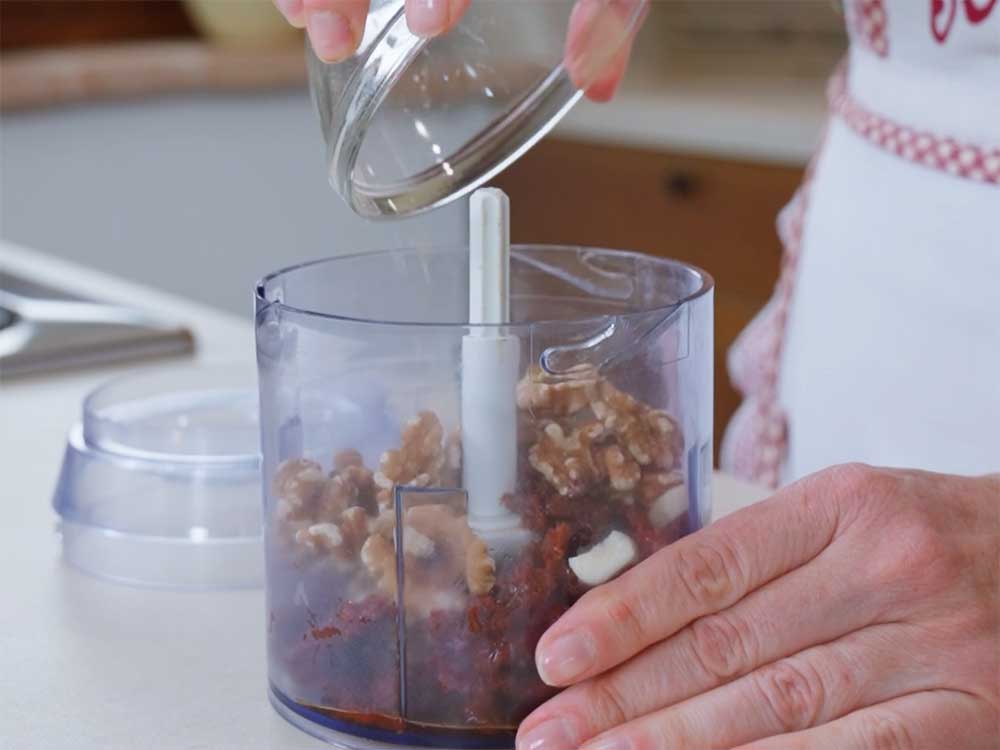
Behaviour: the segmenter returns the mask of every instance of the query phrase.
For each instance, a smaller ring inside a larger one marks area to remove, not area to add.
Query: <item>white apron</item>
[[[743,334],[731,354],[731,375],[747,398],[724,437],[723,467],[747,478],[773,485],[840,462],[857,461],[958,473],[1000,471],[1000,0],[848,0],[846,14],[852,42],[846,65],[831,85],[831,118],[825,140],[802,189],[778,221],[787,252],[774,299]]]

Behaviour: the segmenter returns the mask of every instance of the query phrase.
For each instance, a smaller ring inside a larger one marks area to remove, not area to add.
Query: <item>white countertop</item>
[[[9,748],[132,750],[259,749],[291,750],[324,746],[284,722],[269,706],[265,695],[264,602],[261,590],[194,593],[135,588],[103,582],[68,567],[60,560],[60,544],[50,500],[59,469],[65,433],[78,416],[83,396],[112,373],[109,369],[0,384],[0,460],[5,518],[0,527],[0,584],[7,604],[0,608],[0,747]],[[252,367],[253,347],[249,321],[0,242],[0,268],[42,276],[82,292],[139,304],[184,319],[196,332],[202,361],[241,361]],[[764,496],[765,492],[717,474],[714,487],[716,517]]]

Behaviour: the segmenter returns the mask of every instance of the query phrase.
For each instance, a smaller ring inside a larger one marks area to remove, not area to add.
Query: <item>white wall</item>
[[[306,94],[298,91],[258,95],[186,96],[8,114],[0,122],[0,236],[241,314],[250,313],[252,283],[265,272],[308,258],[374,249],[461,240],[466,230],[464,202],[412,220],[371,223],[354,215],[327,184],[319,124]]]

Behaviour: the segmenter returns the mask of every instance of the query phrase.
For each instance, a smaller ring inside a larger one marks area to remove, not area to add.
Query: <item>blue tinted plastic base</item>
[[[409,748],[446,748],[450,750],[511,750],[514,746],[514,733],[482,735],[473,731],[435,732],[431,729],[395,731],[388,729],[364,726],[337,719],[294,702],[272,684],[269,690],[269,697],[273,707],[285,719],[298,728],[315,737],[345,750],[391,750]]]

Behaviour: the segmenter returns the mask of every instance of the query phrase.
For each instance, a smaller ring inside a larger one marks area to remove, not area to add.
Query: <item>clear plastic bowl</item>
[[[342,63],[326,64],[307,51],[311,90],[322,124],[331,184],[357,213],[372,218],[411,214],[444,204],[471,191],[498,173],[549,131],[630,42],[647,6],[645,0],[499,0],[472,3],[456,29],[430,40],[411,34],[405,21],[402,0],[373,0],[364,35],[357,53]],[[566,45],[571,25],[573,45]]]
[[[319,737],[347,748],[398,746],[511,747],[517,722],[551,694],[534,671],[533,651],[540,634],[588,588],[701,526],[709,518],[712,432],[712,279],[692,266],[633,253],[570,247],[518,246],[512,250],[511,324],[500,327],[468,325],[468,249],[414,249],[336,258],[278,271],[258,284],[256,302],[267,557],[268,647],[272,703],[290,721]],[[472,523],[462,465],[466,439],[456,428],[462,423],[463,349],[469,338],[497,335],[516,342],[517,385],[499,398],[517,412],[517,484],[508,496],[494,499],[516,519],[516,533],[498,540]],[[589,550],[615,535],[618,562],[596,571]]]
[[[142,371],[115,380],[95,390],[84,400],[82,421],[71,430],[52,506],[59,515],[64,557],[71,565],[98,576],[123,583],[176,588],[248,587],[261,585],[263,574],[260,502],[259,433],[257,399],[253,370],[243,366],[190,366]]]

